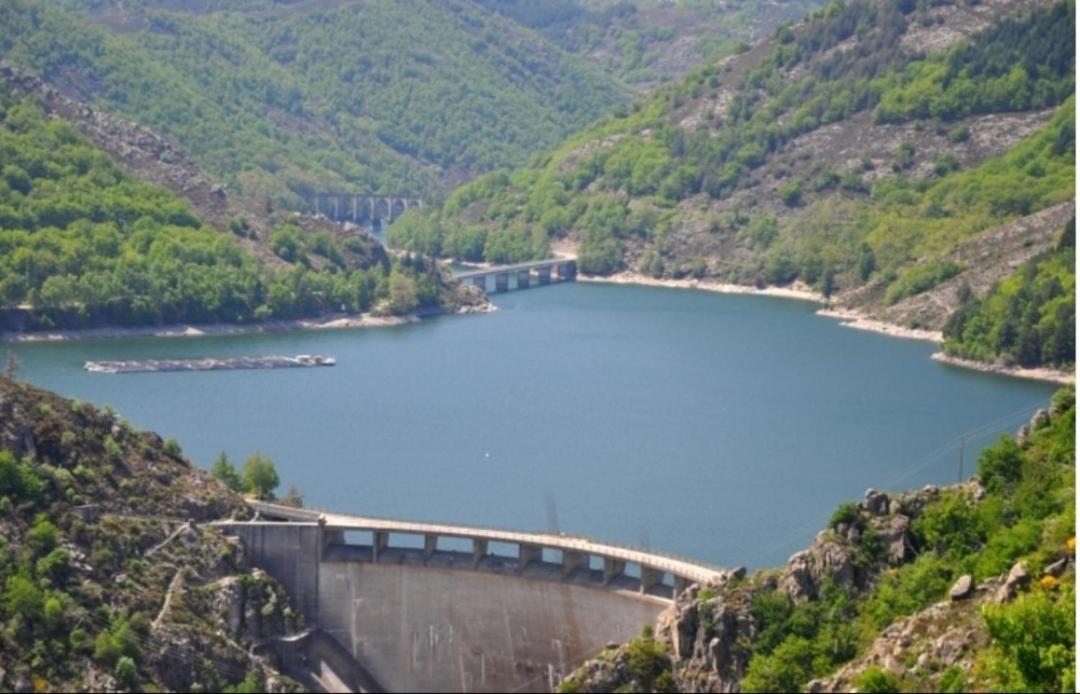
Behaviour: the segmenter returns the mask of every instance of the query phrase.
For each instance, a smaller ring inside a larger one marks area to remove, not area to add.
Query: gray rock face
[[[847,542],[840,541],[828,533],[822,533],[817,536],[809,549],[801,551],[789,558],[785,573],[780,580],[779,588],[790,595],[794,599],[817,599],[819,587],[829,577],[839,586],[850,586],[856,583],[856,572],[853,560],[856,554],[855,548]]]
[[[1027,587],[1030,582],[1031,578],[1025,567],[1021,562],[1017,562],[1011,569],[1004,582],[1000,587],[994,597],[995,602],[1001,603],[1009,601],[1016,597],[1019,591]]]
[[[675,662],[681,664],[678,674],[681,691],[697,691],[724,692],[737,691],[741,680],[745,676],[751,654],[746,647],[755,633],[748,600],[733,600],[722,597],[713,598],[706,602],[700,601],[696,588],[685,592],[657,621],[657,639],[669,645]]]
[[[878,535],[886,549],[886,557],[889,563],[896,565],[904,563],[915,556],[915,552],[909,536],[909,532],[911,521],[906,515],[894,515],[886,518],[875,519],[874,530]]]
[[[971,596],[973,592],[973,578],[969,575],[964,575],[959,578],[950,589],[949,594],[950,599],[955,601],[965,599]]]
[[[889,512],[890,500],[888,495],[884,493],[878,492],[872,489],[868,489],[865,496],[864,505],[867,511],[874,516],[881,516],[885,515]]]

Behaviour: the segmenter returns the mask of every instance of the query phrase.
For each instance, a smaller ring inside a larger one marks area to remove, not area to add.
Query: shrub
[[[128,689],[135,689],[138,683],[138,671],[134,660],[130,657],[126,656],[122,656],[117,661],[114,672],[117,680],[121,687]]]
[[[169,438],[164,442],[163,449],[164,453],[169,456],[175,458],[180,458],[182,455],[182,449],[178,441],[174,438]]]
[[[879,667],[870,667],[865,670],[855,677],[853,682],[857,691],[861,693],[880,694],[885,694],[899,691],[899,682],[893,675]]]
[[[944,694],[960,694],[967,691],[967,676],[963,669],[954,665],[946,669],[939,680],[938,687],[938,691]]]
[[[1010,487],[1022,477],[1023,453],[1021,448],[1014,438],[1003,435],[996,446],[992,446],[983,451],[978,462],[978,472],[980,480],[989,492],[1000,492]]]
[[[860,518],[857,506],[854,502],[847,501],[839,505],[830,517],[828,525],[830,528],[835,529],[841,524],[851,525],[857,523]]]
[[[34,525],[26,532],[26,543],[37,557],[52,551],[56,546],[59,540],[59,532],[57,527],[42,514],[37,516]]]
[[[779,196],[786,206],[791,207],[799,206],[802,202],[803,192],[802,182],[798,180],[793,180],[780,185],[778,189]]]
[[[1074,691],[1075,675],[1073,670],[1075,658],[1075,618],[1073,589],[1060,593],[1060,599],[1046,592],[1035,592],[1023,595],[1011,604],[984,607],[983,614],[994,652],[990,669],[1002,684],[1023,691]]]

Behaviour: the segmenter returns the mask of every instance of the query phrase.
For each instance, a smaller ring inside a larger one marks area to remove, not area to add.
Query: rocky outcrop
[[[857,516],[853,520],[839,522],[834,528],[820,532],[809,548],[792,555],[778,581],[779,588],[796,600],[812,600],[817,598],[822,585],[829,581],[840,587],[849,587],[859,591],[868,587],[874,577],[884,568],[905,563],[915,557],[914,541],[910,531],[912,522],[928,502],[936,498],[940,492],[936,487],[928,486],[916,492],[891,495],[871,489],[867,490],[864,499],[855,506]],[[974,496],[982,495],[981,487],[974,481],[961,486],[965,491]]]
[[[833,527],[818,534],[808,548],[791,556],[783,570],[760,572],[748,580],[738,572],[724,586],[691,586],[657,620],[656,637],[672,656],[674,684],[683,692],[738,692],[753,654],[751,646],[758,628],[750,607],[757,593],[781,591],[795,601],[817,601],[827,582],[857,594],[870,588],[881,571],[913,560],[916,555],[912,526],[927,504],[939,498],[943,490],[931,485],[910,493],[892,494],[871,489]],[[625,651],[625,646],[583,666],[574,676],[584,691],[613,691],[631,684],[615,664]],[[910,626],[895,625],[885,632],[864,668],[874,664],[891,671],[906,672],[905,661],[894,652],[896,639],[911,641]],[[959,625],[950,625],[928,657],[954,661],[983,638]],[[990,599],[1000,582],[990,582],[974,588],[969,577],[967,583],[953,588],[966,597],[977,595],[980,602]],[[948,488],[978,500],[984,491],[976,479]],[[950,602],[946,601],[929,614],[949,625]],[[810,691],[833,691],[834,682],[816,681]]]
[[[753,637],[753,621],[750,611],[750,591],[739,591],[732,595],[710,597],[711,591],[692,589],[680,595],[674,606],[662,614],[657,624],[657,639],[669,646],[675,662],[683,664],[677,672],[681,692],[724,692],[735,691],[748,666],[751,655],[748,645]]]
[[[71,643],[87,644],[78,651],[60,649],[43,656],[31,645],[46,634],[42,621],[26,622],[0,636],[0,690],[55,691],[115,691],[119,688],[174,691],[215,690],[247,680],[269,691],[297,691],[298,684],[281,675],[274,660],[252,654],[252,648],[265,639],[296,633],[303,625],[282,587],[265,573],[251,569],[241,546],[204,521],[249,514],[240,497],[182,458],[176,445],[149,433],[139,432],[113,414],[0,377],[0,449],[7,472],[15,465],[21,482],[4,488],[0,518],[0,544],[33,560],[45,553],[35,548],[27,528],[47,517],[57,546],[47,563],[35,563],[35,580],[63,592],[65,602],[60,629],[71,632]],[[85,647],[93,654],[95,642],[122,627],[124,648],[137,664],[137,672],[117,668],[116,658],[83,658]]]

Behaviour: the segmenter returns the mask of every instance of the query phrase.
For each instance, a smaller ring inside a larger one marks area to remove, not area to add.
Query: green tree
[[[256,452],[245,461],[243,469],[243,482],[245,491],[254,495],[260,499],[274,499],[273,491],[281,484],[274,462],[260,452]]]
[[[215,459],[210,469],[211,475],[231,489],[235,491],[243,491],[244,487],[244,483],[240,474],[230,460],[225,452],[221,452]]]
[[[294,484],[290,484],[285,495],[281,500],[280,503],[287,506],[291,506],[297,508],[303,508],[304,505],[302,496],[298,487]]]
[[[42,618],[44,609],[44,594],[31,579],[24,575],[13,575],[6,580],[3,598],[3,604],[5,612],[9,617],[20,617],[28,624],[35,624]]]

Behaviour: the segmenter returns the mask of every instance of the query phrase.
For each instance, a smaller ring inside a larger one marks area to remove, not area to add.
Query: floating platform
[[[83,368],[89,372],[102,373],[122,373],[229,370],[254,369],[295,368],[334,366],[336,362],[333,358],[319,355],[298,355],[294,356],[274,356],[219,358],[173,359],[132,360],[122,361],[87,361]]]

